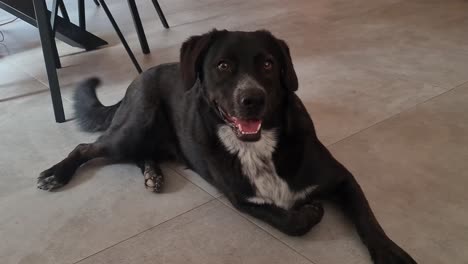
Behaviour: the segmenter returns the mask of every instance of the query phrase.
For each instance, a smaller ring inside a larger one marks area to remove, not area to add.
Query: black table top
[[[0,0],[0,8],[4,9],[9,12],[12,13],[16,13],[15,15],[19,17],[24,20],[35,20],[35,16],[34,7],[32,0]],[[27,21],[30,22],[32,21]]]
[[[57,22],[56,27],[56,37],[70,45],[88,50],[96,49],[98,47],[108,43],[85,30],[59,16],[56,17]],[[0,0],[0,9],[3,9],[26,22],[37,27],[37,24],[33,0]]]

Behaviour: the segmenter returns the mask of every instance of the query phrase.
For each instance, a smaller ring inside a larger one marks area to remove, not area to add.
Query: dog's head
[[[273,127],[275,122],[281,115],[285,96],[297,90],[298,83],[287,44],[266,31],[244,32],[234,32],[214,30],[206,34],[192,37],[183,44],[181,50],[181,72],[186,89],[191,89],[199,79],[205,96],[209,103],[218,114],[222,120],[232,128],[239,139],[245,141],[256,141],[260,139],[262,127],[267,128]]]

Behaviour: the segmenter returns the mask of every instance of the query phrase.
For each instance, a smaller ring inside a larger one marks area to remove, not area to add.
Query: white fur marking
[[[310,186],[298,192],[292,191],[286,182],[278,176],[272,159],[272,155],[277,143],[276,138],[275,130],[266,130],[262,131],[262,135],[260,140],[255,142],[246,142],[239,140],[230,127],[226,125],[221,125],[218,129],[218,136],[223,144],[230,153],[237,154],[242,166],[242,172],[250,181],[256,189],[256,196],[248,199],[249,202],[260,204],[274,204],[282,208],[287,209],[291,208],[297,200],[303,199],[318,186]]]

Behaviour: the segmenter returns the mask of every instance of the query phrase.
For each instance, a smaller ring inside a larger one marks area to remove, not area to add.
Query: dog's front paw
[[[145,166],[144,174],[145,182],[145,187],[149,190],[153,192],[160,193],[162,190],[164,183],[164,177],[162,172],[159,167],[155,166]]]
[[[322,204],[318,202],[314,202],[310,203],[307,203],[298,208],[292,210],[291,216],[292,222],[290,223],[291,229],[287,233],[292,236],[301,236],[308,232],[311,228],[320,222],[324,214],[324,210]]]
[[[38,188],[43,190],[50,191],[57,189],[65,185],[67,182],[64,178],[57,175],[56,172],[55,166],[51,168],[42,172],[38,178],[37,181],[37,186]]]
[[[324,209],[322,204],[318,202],[313,202],[311,203],[306,204],[299,210],[302,210],[307,217],[309,224],[313,226],[319,223],[323,217],[324,213]]]
[[[388,240],[380,246],[370,249],[371,256],[375,264],[416,264],[417,262],[407,253],[392,241]]]

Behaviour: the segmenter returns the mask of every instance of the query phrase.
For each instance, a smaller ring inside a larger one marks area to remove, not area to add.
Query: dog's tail
[[[97,97],[96,92],[96,88],[100,85],[100,80],[97,78],[90,78],[80,83],[77,88],[74,95],[74,109],[78,124],[83,131],[92,132],[104,131],[109,127],[116,111],[120,105],[121,101],[111,106],[104,106]]]

